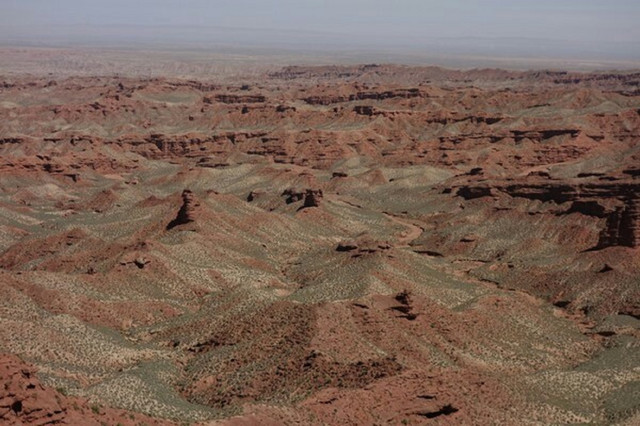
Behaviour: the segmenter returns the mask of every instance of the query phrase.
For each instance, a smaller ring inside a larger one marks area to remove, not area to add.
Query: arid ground
[[[265,67],[234,77],[217,77],[215,68],[203,68],[199,78],[98,74],[89,64],[82,75],[7,73],[0,79],[0,381],[0,424],[324,424],[333,425],[394,424],[536,425],[543,424],[640,424],[640,71],[594,72],[467,70],[386,65]]]

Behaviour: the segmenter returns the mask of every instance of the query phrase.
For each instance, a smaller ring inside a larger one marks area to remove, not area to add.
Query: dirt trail
[[[410,247],[410,243],[419,237],[423,233],[424,229],[405,219],[399,218],[398,216],[392,215],[388,213],[383,213],[388,219],[394,222],[406,227],[407,229],[399,234],[396,238],[396,248],[405,248]]]
[[[421,235],[424,229],[407,220],[386,212],[382,212],[384,216],[391,221],[401,225],[407,228],[406,230],[396,235],[394,243],[396,248],[408,248],[410,243]],[[362,206],[352,202],[330,195],[326,197],[332,201],[344,204],[361,209],[363,208]]]

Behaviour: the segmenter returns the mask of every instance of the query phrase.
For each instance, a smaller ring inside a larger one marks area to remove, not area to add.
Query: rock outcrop
[[[303,208],[315,207],[319,207],[323,197],[323,193],[321,189],[306,189],[304,196],[304,201]]]
[[[353,258],[357,258],[366,255],[384,252],[391,249],[393,247],[387,242],[381,241],[377,241],[366,234],[355,239],[345,240],[338,243],[335,250],[338,252],[348,252]]]
[[[617,208],[612,212],[606,215],[607,220],[605,227],[601,233],[597,248],[602,248],[614,246],[640,247],[640,198],[637,197],[633,199],[627,200],[623,206]]]
[[[182,193],[181,197],[182,199],[182,204],[175,218],[167,225],[166,229],[169,230],[179,226],[191,224],[195,222],[200,204],[192,190],[186,189]]]
[[[312,207],[318,207],[320,204],[323,197],[323,193],[321,189],[308,188],[304,189],[296,188],[287,188],[282,194],[287,204],[291,204],[303,200],[303,205],[299,208],[302,209]]]
[[[303,199],[306,191],[298,188],[286,188],[281,195],[285,198],[285,202],[288,204],[294,203]]]
[[[571,203],[564,213],[579,213],[605,219],[605,225],[601,233],[599,241],[594,250],[614,246],[640,247],[640,183],[628,180],[617,182],[562,183],[548,180],[544,183],[539,182],[505,183],[501,182],[464,185],[458,188],[455,193],[466,200],[507,194],[512,197],[549,202],[553,202],[557,204]],[[453,189],[445,188],[445,193]]]
[[[266,101],[266,97],[263,95],[247,95],[225,94],[220,94],[215,96],[215,100],[222,103],[229,104],[255,103],[262,103]],[[209,101],[205,103],[210,103]]]
[[[8,355],[0,355],[0,424],[13,425],[51,425],[60,424],[98,426],[106,424],[130,426],[141,424],[156,425],[174,425],[171,421],[150,418],[144,415],[132,413],[122,410],[105,407],[97,403],[90,403],[84,399],[65,395],[63,389],[56,390],[43,386],[36,375],[36,369],[14,356]]]

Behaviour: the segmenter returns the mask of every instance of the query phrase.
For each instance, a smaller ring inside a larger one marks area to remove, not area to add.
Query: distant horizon
[[[514,57],[502,58],[443,55],[420,55],[397,52],[384,54],[380,53],[319,51],[306,54],[300,51],[228,47],[194,49],[158,47],[89,47],[83,46],[65,47],[17,45],[0,45],[0,54],[5,60],[0,63],[0,76],[8,77],[22,75],[29,75],[45,77],[76,77],[111,76],[156,78],[161,77],[197,79],[250,77],[279,70],[287,66],[354,66],[367,64],[394,65],[413,67],[436,67],[451,70],[498,69],[517,72],[558,71],[588,73],[593,72],[612,73],[640,73],[640,62],[571,60],[563,59],[539,59]]]
[[[392,4],[378,0],[311,0],[304,2],[289,0],[182,0],[141,0],[131,3],[124,0],[114,0],[106,4],[90,0],[31,1],[5,0],[0,20],[0,45],[26,45],[38,47],[93,47],[173,49],[178,48],[214,51],[219,48],[280,50],[308,54],[334,52],[338,57],[354,52],[375,56],[404,55],[424,58],[441,56],[497,58],[506,61],[512,58],[536,60],[640,63],[640,3],[629,0],[614,0],[606,3],[596,0],[540,0],[532,4],[501,0],[452,0],[445,2],[430,0],[400,0]]]
[[[437,66],[456,69],[485,68],[500,68],[510,70],[535,70],[548,69],[576,71],[640,70],[640,57],[636,59],[622,57],[613,53],[600,55],[579,44],[571,46],[557,46],[552,39],[529,39],[515,37],[508,39],[454,37],[434,39],[420,48],[402,43],[375,45],[353,43],[345,46],[336,35],[320,40],[316,37],[305,38],[305,34],[297,34],[296,40],[285,42],[284,38],[291,33],[286,30],[250,30],[225,28],[224,32],[233,37],[217,37],[206,34],[197,39],[188,36],[163,38],[145,36],[139,32],[143,28],[135,25],[136,34],[119,32],[118,37],[107,37],[101,35],[77,37],[51,33],[46,42],[28,37],[16,37],[0,40],[0,48],[61,49],[75,51],[79,54],[93,52],[98,56],[100,51],[135,52],[177,55],[187,63],[195,60],[200,61],[211,55],[219,61],[221,56],[245,55],[280,65],[311,64],[344,64],[389,63],[413,66]],[[259,41],[253,40],[253,35],[263,32],[269,32],[271,37]],[[529,41],[532,47],[528,49],[522,49],[523,40]],[[222,30],[209,28],[212,32]]]

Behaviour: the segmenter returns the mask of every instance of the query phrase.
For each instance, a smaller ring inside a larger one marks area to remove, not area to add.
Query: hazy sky
[[[442,38],[530,38],[582,44],[590,49],[610,50],[613,45],[632,56],[640,56],[640,0],[312,0],[0,0],[0,36],[5,40],[30,35],[32,41],[47,42],[48,36],[65,34],[80,40],[85,36],[109,37],[109,28],[126,26],[130,31],[144,31],[169,39],[174,34],[188,35],[223,28],[262,30],[254,35],[256,42],[264,42],[266,29],[280,32],[301,31],[310,39],[328,36],[347,45],[355,41],[375,43],[406,43],[416,46]],[[251,42],[251,37],[245,35],[241,42]],[[229,33],[226,38],[233,39],[233,33]]]

